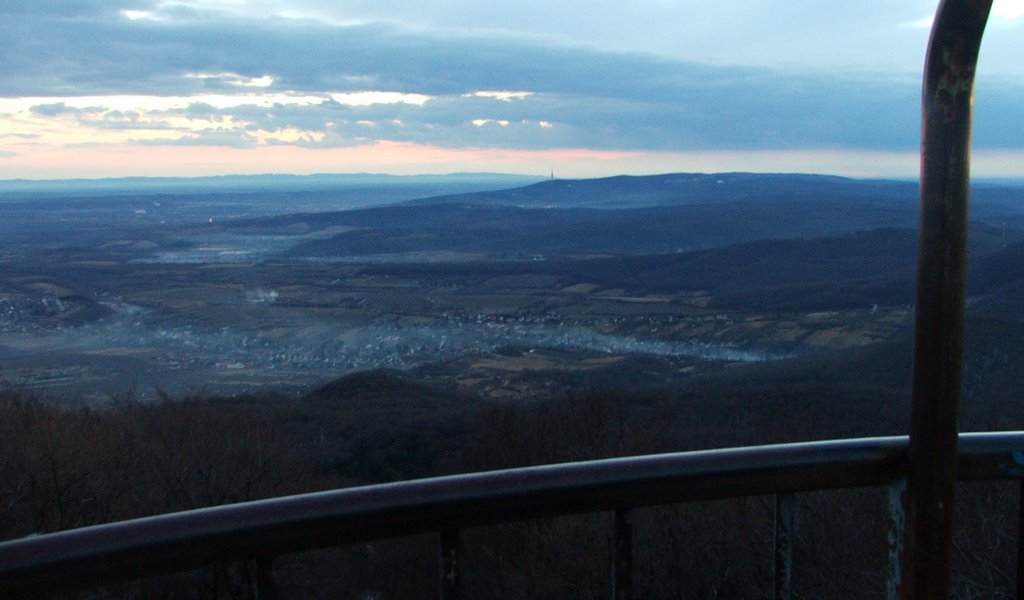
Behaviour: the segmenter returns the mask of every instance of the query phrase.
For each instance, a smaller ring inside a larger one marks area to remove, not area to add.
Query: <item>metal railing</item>
[[[917,292],[913,403],[909,438],[880,438],[744,448],[595,461],[447,477],[303,495],[167,515],[52,534],[0,544],[0,594],[53,590],[63,586],[82,586],[229,561],[255,560],[259,598],[276,596],[270,561],[282,554],[373,539],[435,531],[439,533],[442,598],[459,597],[459,529],[537,517],[614,510],[613,597],[626,599],[632,595],[632,546],[631,507],[762,494],[776,494],[775,596],[788,598],[791,581],[793,493],[871,485],[890,485],[890,570],[888,595],[910,599],[948,598],[951,590],[952,527],[957,479],[1021,479],[1024,468],[1024,432],[957,435],[962,363],[970,141],[974,68],[992,0],[942,0],[928,47],[922,101],[921,231]],[[1024,538],[1018,533],[1018,597],[1024,588],[1024,556],[1019,549]]]
[[[921,216],[915,322],[913,397],[910,430],[910,458],[906,496],[907,520],[902,590],[905,598],[948,598],[951,593],[957,438],[962,377],[968,220],[970,145],[975,67],[992,0],[943,0],[938,9],[927,50],[922,94],[921,197]]]
[[[95,585],[234,561],[256,561],[257,598],[276,597],[271,564],[276,557],[306,550],[430,532],[439,533],[440,598],[460,597],[459,540],[461,529],[542,517],[609,511],[615,511],[610,588],[613,599],[632,598],[632,508],[663,504],[775,494],[776,517],[774,590],[777,598],[789,598],[792,573],[792,521],[794,493],[866,486],[890,486],[890,538],[898,540],[904,517],[900,495],[908,468],[908,437],[885,437],[710,450],[549,465],[427,479],[306,494],[175,513],[31,537],[0,544],[0,597]],[[957,473],[964,480],[1003,480],[1024,478],[1024,432],[961,434]],[[891,544],[890,595],[895,595],[900,543]]]

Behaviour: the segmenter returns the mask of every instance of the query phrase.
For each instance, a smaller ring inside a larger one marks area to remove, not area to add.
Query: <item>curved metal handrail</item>
[[[904,599],[948,598],[951,592],[957,444],[963,351],[969,191],[970,144],[975,67],[992,0],[943,0],[938,7],[927,50],[922,89],[922,127],[920,199],[921,219],[916,300],[913,396],[910,432],[911,445],[906,502],[907,517],[902,592]]]
[[[60,532],[0,543],[0,594],[97,584],[225,562],[274,557],[283,554],[362,541],[543,517],[691,501],[887,484],[906,476],[908,441],[907,437],[881,437],[686,452],[540,466],[434,478],[298,495],[175,513]],[[1024,432],[961,434],[959,461],[962,479],[1011,479],[1024,477]]]

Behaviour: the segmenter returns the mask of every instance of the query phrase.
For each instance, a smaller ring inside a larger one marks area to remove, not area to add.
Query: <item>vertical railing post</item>
[[[778,494],[774,497],[774,549],[773,572],[773,599],[778,600],[789,600],[792,590],[793,546],[794,495],[790,493]]]
[[[461,593],[458,553],[459,529],[445,529],[440,531],[439,548],[439,564],[440,570],[439,599],[444,600],[459,600]]]
[[[277,600],[279,597],[279,590],[273,575],[273,558],[260,558],[255,561],[255,598],[258,600]]]
[[[1019,483],[1018,511],[1017,544],[1017,554],[1016,593],[1017,600],[1024,600],[1024,479],[1021,479]]]
[[[886,582],[887,600],[899,600],[902,577],[902,553],[905,530],[905,520],[904,497],[906,489],[906,479],[900,479],[890,484],[888,494],[888,512],[887,539],[889,562],[889,570]]]
[[[971,121],[975,67],[980,43],[992,0],[943,0],[938,9],[927,52],[922,99],[921,219],[916,308],[913,393],[910,435],[906,522],[901,593],[904,599],[937,600],[951,597],[952,532],[955,498],[956,456],[961,380],[967,249],[967,220]]]
[[[616,509],[614,513],[613,546],[613,563],[612,576],[613,600],[631,600],[633,596],[632,585],[633,547],[632,541],[633,527],[632,511],[628,509]]]

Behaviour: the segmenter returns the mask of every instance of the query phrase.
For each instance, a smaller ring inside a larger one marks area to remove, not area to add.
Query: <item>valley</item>
[[[102,197],[63,202],[96,215],[82,221],[95,224],[63,236],[66,219],[24,202],[0,206],[37,230],[5,239],[0,260],[0,375],[6,384],[89,402],[131,396],[279,393],[296,396],[347,373],[387,367],[492,398],[547,397],[578,386],[612,388],[633,384],[625,366],[648,373],[648,383],[674,384],[692,375],[734,364],[813,355],[887,340],[910,327],[915,237],[906,186],[802,176],[743,176],[677,177],[575,182],[587,195],[573,194],[561,209],[549,190],[542,209],[504,203],[530,197],[527,193],[463,193],[416,202],[394,201],[371,208],[290,213],[288,204],[273,209],[286,214],[206,220],[217,195],[181,201],[180,224],[101,222],[111,208]],[[971,244],[980,261],[995,260],[1024,236],[1005,225],[1020,190],[1007,187],[999,202],[982,203]],[[666,196],[664,189],[681,181],[692,183]],[[539,186],[564,190],[567,182],[551,181]],[[640,207],[611,206],[626,198]],[[118,196],[116,207],[132,203]]]
[[[210,190],[150,202],[179,202],[179,218],[162,224],[153,211],[124,213],[136,196],[0,201],[10,235],[0,236],[0,399],[4,506],[0,527],[5,538],[260,498],[451,474],[602,458],[827,439],[901,435],[909,428],[916,246],[914,188],[906,183],[788,175],[679,175],[583,181],[552,181],[495,192],[467,192],[407,200],[380,197],[341,211],[329,201],[300,209],[270,193],[249,206]],[[1024,353],[1024,186],[981,186],[973,203],[960,427],[964,431],[1013,430],[1023,421]],[[761,594],[774,517],[761,497],[637,509],[641,547],[671,558],[648,561],[651,583],[671,582],[663,596],[706,596],[707,556],[721,581],[743,574],[726,596]],[[800,494],[798,548],[806,597],[852,597],[885,587],[879,549],[888,488]],[[276,577],[292,590],[322,589],[329,597],[414,596],[436,584],[436,537],[361,544],[275,560]],[[574,582],[601,572],[608,555],[606,514],[472,529],[466,547],[499,550],[472,568],[486,597],[503,577],[558,572]],[[1017,520],[1015,483],[965,490],[960,510],[965,534],[957,559],[995,556],[964,571],[972,578],[1011,572]],[[207,571],[108,588],[113,595],[150,598],[224,576]],[[991,598],[1014,584],[993,577],[978,589]],[[549,586],[551,598],[573,596],[567,587]],[[522,597],[519,583],[507,587],[507,598]],[[69,219],[61,204],[74,207],[83,218]],[[234,214],[209,221],[211,209]],[[409,570],[410,584],[389,575]]]

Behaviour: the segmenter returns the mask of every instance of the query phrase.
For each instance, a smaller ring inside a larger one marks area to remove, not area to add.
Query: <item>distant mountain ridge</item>
[[[757,199],[764,200],[783,198],[790,200],[823,196],[868,200],[914,200],[917,195],[917,182],[878,180],[860,180],[837,176],[807,174],[716,173],[671,173],[666,174],[639,176],[624,175],[594,179],[550,179],[516,189],[449,195],[412,201],[408,204],[434,204],[459,203],[537,207],[636,208],[646,206],[679,205]]]
[[[515,186],[537,181],[541,177],[526,175],[491,173],[455,173],[439,175],[398,175],[367,173],[341,174],[320,173],[305,175],[283,174],[227,175],[187,177],[146,177],[86,178],[44,180],[18,179],[0,180],[0,192],[56,192],[76,194],[105,193],[125,194],[142,192],[205,193],[231,192],[321,190],[341,186],[374,186],[455,184],[468,185]]]
[[[606,210],[587,208],[547,209],[500,206],[442,204],[417,206],[397,206],[312,216],[309,220],[323,227],[344,226],[357,229],[297,245],[287,255],[294,258],[362,257],[417,252],[458,252],[483,254],[495,258],[568,256],[573,255],[615,256],[679,252],[726,246],[737,243],[778,238],[810,238],[884,227],[914,227],[918,212],[910,207],[875,208],[867,207],[850,208],[841,202],[824,200],[811,205],[804,201],[779,201],[771,203],[754,201],[699,205],[658,206],[632,209]]]
[[[297,214],[232,223],[228,227],[268,233],[313,232],[342,226],[351,230],[300,244],[287,253],[290,258],[392,257],[412,253],[451,252],[484,255],[493,258],[656,254],[697,250],[759,240],[824,237],[881,228],[918,226],[918,184],[911,182],[851,179],[833,176],[752,174],[746,173],[704,174],[677,174],[580,180],[550,180],[519,188],[438,196],[359,210],[310,214]],[[1011,228],[1024,226],[1024,188],[981,186],[975,190],[971,217],[983,223]]]

